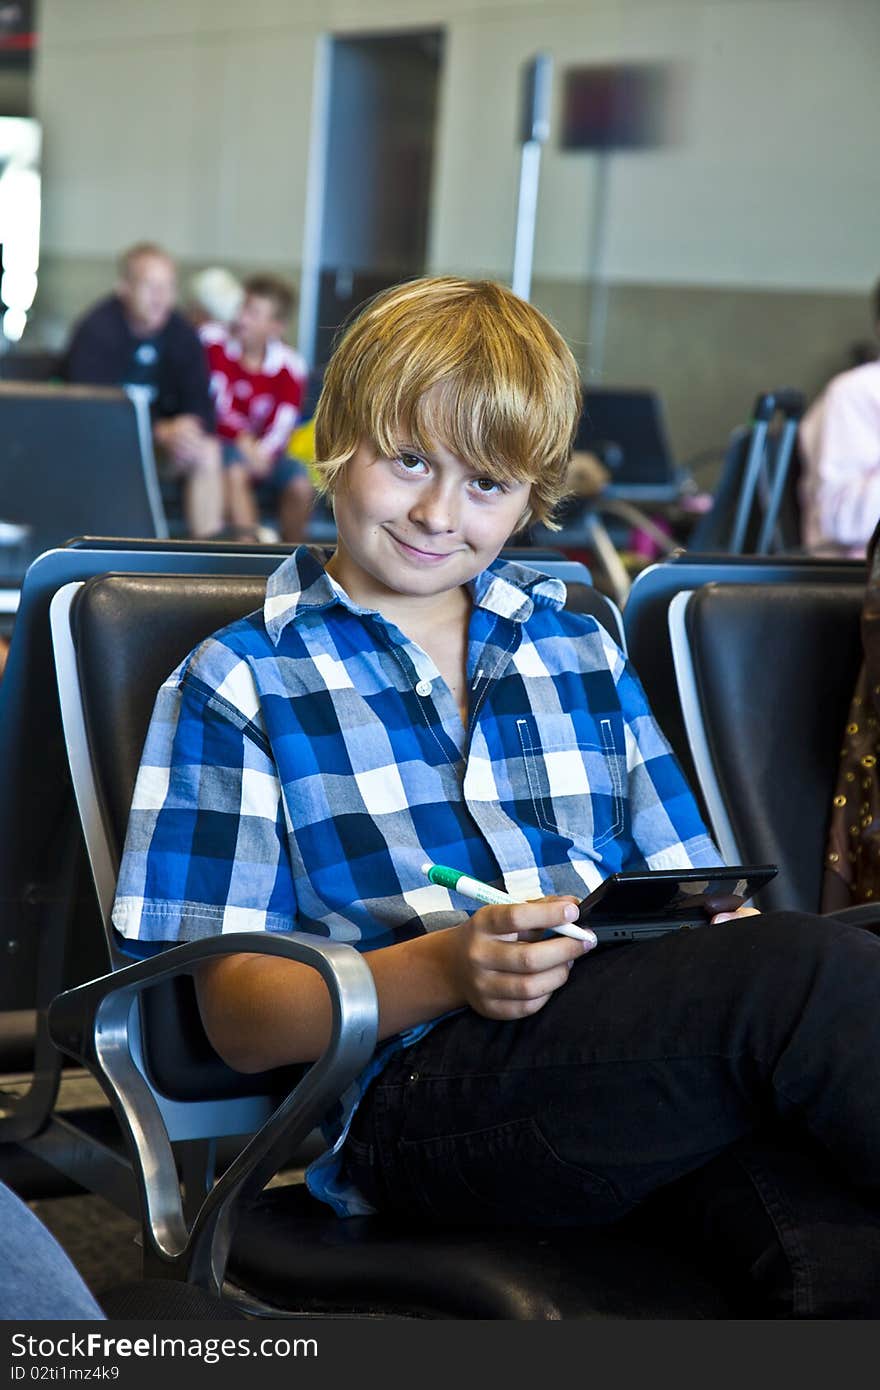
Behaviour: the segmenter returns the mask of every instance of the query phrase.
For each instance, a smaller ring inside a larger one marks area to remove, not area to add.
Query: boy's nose
[[[425,489],[420,495],[410,513],[412,519],[425,529],[433,533],[437,533],[457,530],[459,522],[458,500],[454,489],[439,486]]]

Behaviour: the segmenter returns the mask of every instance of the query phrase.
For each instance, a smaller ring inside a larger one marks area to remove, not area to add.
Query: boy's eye
[[[407,473],[417,473],[427,469],[427,465],[421,457],[413,453],[407,452],[401,452],[397,457],[397,461]]]
[[[484,495],[497,495],[506,491],[504,485],[491,478],[485,477],[480,477],[473,480],[473,485],[476,491]]]

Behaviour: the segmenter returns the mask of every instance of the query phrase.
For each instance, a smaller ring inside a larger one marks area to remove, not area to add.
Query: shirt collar
[[[277,644],[286,626],[303,616],[338,604],[359,615],[366,615],[375,611],[358,606],[327,572],[317,553],[306,546],[299,546],[269,577],[263,612],[267,631],[273,642]],[[561,609],[565,604],[566,590],[563,582],[517,562],[499,559],[474,578],[472,589],[475,605],[501,617],[517,622],[525,622],[537,606]]]
[[[259,372],[263,374],[274,375],[278,373],[284,364],[285,347],[281,339],[271,339],[267,342]],[[232,361],[240,361],[243,355],[243,350],[241,342],[231,334],[227,334],[222,341],[223,350],[228,358]]]

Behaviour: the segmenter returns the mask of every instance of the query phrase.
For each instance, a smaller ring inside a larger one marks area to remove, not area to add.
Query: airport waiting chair
[[[257,574],[265,581],[287,550],[217,543],[206,551],[192,549],[191,543],[82,537],[82,544],[47,552],[29,566],[23,582],[5,674],[0,684],[0,765],[4,771],[0,801],[0,948],[6,965],[0,977],[0,1074],[24,1077],[22,1085],[4,1086],[0,1104],[0,1175],[25,1196],[53,1195],[64,1172],[68,1191],[86,1149],[91,1170],[100,1160],[107,1186],[124,1206],[124,1192],[134,1213],[137,1204],[129,1173],[104,1146],[104,1117],[96,1117],[99,1157],[72,1122],[53,1115],[63,1060],[48,1035],[45,1017],[49,1002],[62,988],[106,971],[110,962],[101,932],[68,770],[50,639],[49,604],[60,585],[111,570],[149,573],[173,568],[179,573]]]
[[[591,497],[567,497],[554,515],[562,530],[555,532],[535,523],[528,532],[537,545],[551,541],[564,549],[587,552],[594,560],[596,581],[621,609],[626,604],[632,581],[631,569],[621,553],[621,538],[636,530],[648,535],[660,554],[669,555],[678,545],[657,523],[651,509],[661,511],[696,489],[689,471],[675,463],[670,447],[659,395],[650,389],[595,387],[583,387],[583,408],[575,439],[575,450],[594,454],[608,470],[609,480],[600,493]]]
[[[0,380],[0,495],[3,520],[28,526],[28,540],[16,555],[17,573],[4,576],[8,583],[21,583],[27,565],[41,553],[59,545],[77,532],[101,530],[107,534],[158,537],[168,535],[153,457],[148,407],[142,392],[111,388]]]
[[[29,351],[7,350],[0,355],[0,380],[35,382],[43,383],[62,380],[63,354],[46,351]]]
[[[752,591],[768,592],[777,585],[791,590],[802,584],[843,586],[861,595],[865,580],[865,562],[857,560],[820,559],[794,555],[769,557],[682,552],[646,568],[635,578],[623,614],[627,651],[645,689],[651,708],[672,746],[706,818],[709,812],[694,762],[682,712],[669,631],[669,606],[677,594],[684,590],[698,589],[709,583],[750,586]],[[743,659],[738,647],[725,654],[722,669],[726,674]],[[781,653],[784,647],[785,633],[781,630],[777,635]]]
[[[777,877],[756,896],[756,904],[766,910],[788,908],[819,912],[828,823],[839,763],[841,739],[862,658],[860,623],[864,584],[799,581],[771,585],[712,583],[674,596],[669,608],[670,639],[686,734],[714,836],[727,863],[774,862],[780,867]]]
[[[100,1080],[125,1135],[140,1195],[145,1274],[186,1280],[260,1315],[338,1314],[526,1319],[735,1316],[735,1311],[716,1283],[677,1252],[663,1246],[632,1225],[608,1231],[511,1228],[421,1230],[378,1216],[341,1220],[311,1198],[302,1183],[265,1184],[308,1134],[371,1050],[377,1020],[370,974],[354,948],[293,933],[288,937],[244,933],[173,947],[147,960],[124,965],[114,942],[106,947],[118,968],[63,993],[49,1008],[51,1036]],[[106,574],[60,590],[53,600],[53,626],[73,778],[99,894],[107,914],[138,760],[156,685],[197,636],[253,607],[259,584],[252,577],[155,574]],[[201,1029],[190,973],[199,960],[234,949],[259,950],[304,960],[320,971],[334,1001],[334,1035],[327,1052],[314,1067],[255,1077],[239,1077],[215,1055]],[[187,1219],[173,1157],[169,1126],[205,1110],[211,1100],[230,1112],[242,1106],[241,1133],[251,1135],[246,1146]],[[619,625],[611,604],[588,584],[577,598],[615,633]],[[271,1117],[252,1133],[258,1103]]]
[[[50,1196],[67,1192],[99,1167],[105,1193],[134,1216],[138,1205],[129,1166],[120,1160],[118,1128],[106,1106],[56,1113],[63,1058],[47,1036],[46,1009],[50,1000],[64,987],[105,971],[111,963],[97,911],[68,773],[49,636],[49,602],[60,585],[107,571],[260,576],[263,582],[289,552],[289,546],[230,542],[82,536],[41,557],[27,572],[6,677],[0,690],[0,758],[5,768],[4,795],[0,797],[0,891],[7,906],[0,925],[0,946],[11,964],[0,980],[0,1074],[15,1074],[15,1086],[7,1086],[0,1109],[0,1173],[24,1196]],[[589,572],[557,551],[509,547],[503,555],[542,567],[572,583],[571,601],[576,607],[589,600]],[[192,1144],[177,1146],[192,1185],[205,1164]],[[613,620],[615,640],[624,640],[619,614]],[[221,1145],[221,1159],[228,1159],[234,1140]],[[154,671],[156,688],[168,671]],[[261,601],[262,588],[254,591],[252,607]]]
[[[290,550],[287,546],[83,535],[40,556],[28,569],[21,587],[6,672],[0,686],[0,765],[4,770],[0,807],[0,950],[7,965],[0,978],[0,1074],[28,1077],[28,1083],[8,1089],[0,1102],[0,1175],[28,1196],[47,1195],[57,1187],[57,1177],[38,1156],[49,1154],[73,1175],[81,1146],[77,1137],[50,1123],[61,1073],[61,1060],[45,1029],[45,1009],[63,987],[107,970],[109,959],[97,926],[95,902],[82,849],[82,836],[70,787],[49,633],[49,602],[59,586],[109,570],[257,575],[265,579]],[[504,553],[536,565],[551,561],[560,577],[589,581],[588,572],[558,552],[511,549]],[[108,1182],[116,1166],[108,1156]]]
[[[0,766],[4,767],[0,806],[0,948],[5,964],[0,980],[0,1177],[25,1198],[64,1196],[97,1183],[107,1197],[135,1218],[139,1208],[130,1166],[123,1158],[118,1125],[105,1101],[95,1105],[88,1096],[57,1108],[63,1069],[77,1077],[49,1037],[46,1020],[48,1004],[63,988],[107,971],[109,963],[69,777],[49,633],[49,602],[60,585],[112,569],[118,571],[236,574],[269,576],[289,548],[226,542],[198,543],[153,539],[82,536],[68,546],[42,554],[28,569],[21,589],[6,672],[0,686]]]
[[[800,504],[798,494],[800,459],[797,443],[797,429],[804,410],[804,394],[789,388],[760,394],[753,407],[751,423],[734,429],[729,438],[711,509],[700,519],[688,538],[688,549],[698,553],[756,554],[765,556],[798,551],[801,546]]]
[[[584,386],[583,391],[583,409],[576,436],[575,449],[591,451],[603,459],[611,474],[607,495],[645,503],[670,502],[676,500],[689,482],[688,472],[674,461],[659,395],[651,389]]]

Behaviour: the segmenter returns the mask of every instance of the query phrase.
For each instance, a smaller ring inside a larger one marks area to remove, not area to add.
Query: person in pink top
[[[864,557],[868,542],[880,518],[880,359],[876,358],[834,376],[803,417],[798,434],[802,465],[800,485],[803,545],[808,552],[820,555]],[[873,292],[875,333],[880,335],[880,281]]]
[[[308,372],[303,358],[282,339],[294,305],[294,292],[283,280],[271,275],[256,275],[245,281],[243,302],[229,330],[216,323],[205,324],[199,331],[207,353],[217,420],[217,431],[223,445],[226,521],[236,534],[258,535],[260,516],[258,489],[274,495],[281,538],[287,543],[303,540],[315,494],[306,466],[286,456],[288,440],[301,415]]]

